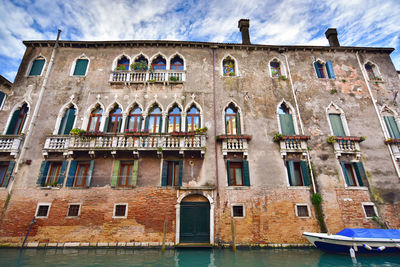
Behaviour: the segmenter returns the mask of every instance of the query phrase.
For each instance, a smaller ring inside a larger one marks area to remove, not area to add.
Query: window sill
[[[136,188],[136,186],[130,186],[128,187],[112,187],[112,189],[117,190],[130,190]]]
[[[287,188],[290,190],[309,190],[310,188],[310,186],[288,186]]]
[[[67,216],[64,218],[69,219],[80,219],[80,216]]]
[[[357,190],[368,191],[368,187],[362,186],[346,186],[345,189],[348,190]]]
[[[225,189],[232,190],[243,190],[250,189],[250,186],[229,186]]]
[[[41,190],[57,190],[61,189],[61,187],[40,187]]]
[[[127,216],[112,216],[112,219],[127,219]]]
[[[66,188],[74,190],[77,189],[77,190],[84,189],[90,189],[90,187],[68,187]]]
[[[312,217],[310,216],[297,216],[297,218],[304,219],[309,219]]]

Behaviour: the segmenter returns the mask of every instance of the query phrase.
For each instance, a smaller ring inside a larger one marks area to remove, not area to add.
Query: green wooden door
[[[182,202],[180,212],[180,243],[210,243],[210,206],[208,202]]]

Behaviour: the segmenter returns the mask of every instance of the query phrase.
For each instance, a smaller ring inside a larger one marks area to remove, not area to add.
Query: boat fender
[[[349,252],[350,250],[350,254],[351,258],[355,258],[355,252],[353,248],[350,248]]]
[[[372,249],[369,245],[365,244],[363,244],[363,247],[368,250],[372,250]]]
[[[353,247],[354,251],[357,252],[358,250],[358,248],[356,244],[354,242]]]
[[[385,246],[381,246],[377,248],[378,251],[382,251],[387,248]]]

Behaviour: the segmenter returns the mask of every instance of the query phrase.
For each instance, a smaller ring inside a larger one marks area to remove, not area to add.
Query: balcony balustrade
[[[222,141],[222,154],[227,157],[228,152],[239,152],[243,153],[243,155],[247,157],[248,155],[248,141],[251,140],[251,136],[247,135],[221,135],[217,136],[217,141]]]
[[[0,153],[9,153],[11,156],[16,157],[17,153],[18,155],[20,144],[22,143],[23,137],[22,135],[4,135],[0,136]]]
[[[281,157],[284,158],[286,157],[288,153],[301,153],[303,157],[306,157],[307,153],[307,140],[309,140],[309,136],[297,135],[288,135],[284,136],[279,136],[274,138],[274,142],[275,141],[279,142],[280,146],[280,149]]]
[[[338,158],[343,154],[354,154],[358,160],[361,158],[360,143],[361,142],[365,140],[361,137],[343,136],[336,136],[335,138],[336,142],[333,144],[336,157]]]
[[[390,145],[391,148],[394,156],[396,160],[400,161],[400,139],[396,139],[390,138],[386,140],[385,139],[385,144]]]
[[[123,134],[109,134],[105,133],[94,136],[69,136],[63,135],[47,136],[43,152],[45,156],[50,152],[61,152],[65,155],[69,154],[74,151],[139,151],[154,150],[159,152],[164,150],[167,151],[171,151],[175,150],[181,153],[186,150],[199,151],[204,155],[206,148],[206,134],[195,134],[191,136],[173,136],[169,134],[151,134],[139,136]]]
[[[185,71],[175,70],[165,70],[143,71],[122,71],[119,70],[115,71],[111,71],[109,83],[114,83],[129,83],[127,84],[134,83],[156,82],[181,83],[186,80],[186,75]]]

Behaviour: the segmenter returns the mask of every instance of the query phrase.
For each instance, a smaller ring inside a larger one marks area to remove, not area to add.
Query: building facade
[[[399,110],[397,97],[400,81],[390,57],[392,48],[344,47],[338,43],[336,30],[330,28],[326,34],[331,46],[278,46],[250,44],[248,33],[249,20],[240,20],[239,27],[243,36],[243,44],[173,41],[24,41],[26,48],[16,79],[0,112],[0,124],[3,134],[0,138],[0,204],[1,208],[0,243],[22,244],[31,225],[28,242],[48,244],[160,245],[164,239],[167,245],[190,243],[208,243],[214,245],[245,244],[305,244],[302,231],[326,231],[334,233],[346,227],[400,228]]]

